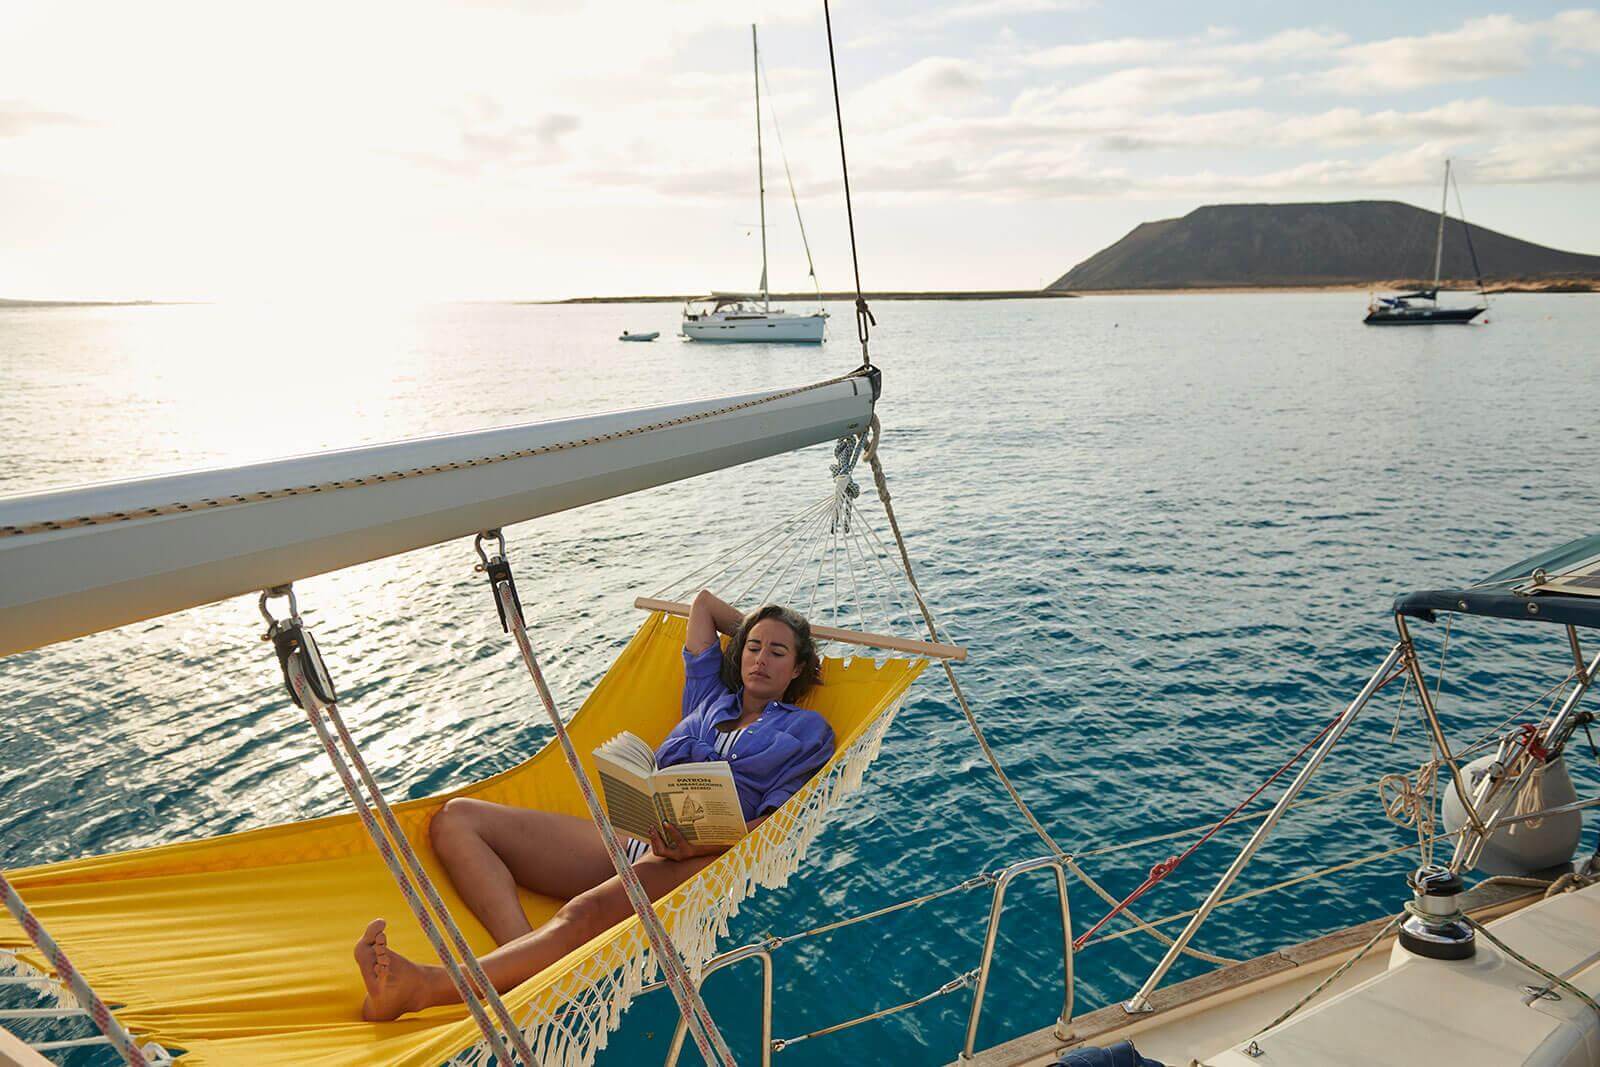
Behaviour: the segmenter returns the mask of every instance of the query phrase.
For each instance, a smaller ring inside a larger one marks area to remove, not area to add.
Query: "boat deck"
[[[1063,1041],[1048,1027],[976,1053],[965,1067],[1045,1067],[1071,1048],[1111,1044],[1131,1037],[1142,1054],[1168,1064],[1188,1065],[1193,1058],[1231,1046],[1261,1029],[1309,992],[1368,942],[1389,920],[1379,919],[1246,960],[1158,990],[1151,996],[1152,1012],[1132,1017],[1117,1003],[1074,1018],[1070,1039]],[[1467,911],[1482,922],[1520,910],[1543,898],[1543,888],[1489,881],[1472,888],[1462,902]],[[1381,942],[1318,998],[1317,1004],[1382,973],[1387,967],[1392,935]],[[1239,1064],[1267,1062],[1241,1057]],[[1225,1061],[1205,1061],[1218,1067]]]

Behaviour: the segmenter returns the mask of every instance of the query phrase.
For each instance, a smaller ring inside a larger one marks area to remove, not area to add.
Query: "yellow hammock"
[[[415,960],[432,960],[431,951],[356,816],[342,815],[197,841],[19,870],[8,875],[32,909],[129,1030],[188,1053],[181,1062],[197,1064],[438,1064],[471,1049],[467,1061],[488,1062],[478,1029],[462,1007],[440,1008],[384,1025],[364,1023],[357,1016],[363,989],[350,952],[363,926],[375,916],[389,917],[391,943]],[[825,661],[822,684],[806,699],[836,730],[836,755],[804,789],[741,843],[655,905],[694,971],[712,956],[739,902],[757,886],[778,887],[797,869],[830,806],[857,785],[924,659]],[[588,1064],[653,970],[638,919],[632,916],[504,996],[543,1064]],[[568,727],[584,760],[595,746],[625,728],[659,744],[681,711],[683,619],[652,614],[599,683]],[[397,816],[476,952],[494,945],[455,893],[428,846],[427,822],[449,797],[464,796],[588,817],[562,755],[551,743],[519,767],[457,792],[396,805]],[[11,950],[16,968],[45,968],[21,930],[0,910],[0,950]],[[523,905],[535,926],[552,915],[562,900],[523,893]]]

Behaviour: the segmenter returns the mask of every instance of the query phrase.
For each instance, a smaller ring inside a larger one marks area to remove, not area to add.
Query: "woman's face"
[[[741,653],[741,678],[747,693],[764,700],[779,700],[794,679],[800,675],[802,668],[796,656],[796,636],[786,623],[769,617],[757,623],[749,632]]]

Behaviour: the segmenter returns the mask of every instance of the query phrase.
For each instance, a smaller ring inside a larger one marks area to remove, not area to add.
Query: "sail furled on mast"
[[[764,189],[764,166],[762,146],[759,51],[756,24],[751,24],[752,42],[753,74],[755,87],[756,143],[757,151],[758,193],[762,256],[762,267],[760,289],[764,305],[769,304],[767,240]]]

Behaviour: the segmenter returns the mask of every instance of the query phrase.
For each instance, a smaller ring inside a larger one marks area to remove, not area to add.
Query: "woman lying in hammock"
[[[793,704],[820,678],[820,659],[806,619],[789,609],[770,604],[747,617],[705,590],[693,601],[686,630],[683,717],[656,753],[658,766],[710,760],[729,761],[747,824],[752,830],[798,790],[831,757],[835,738],[821,715]],[[480,959],[486,973],[498,990],[507,991],[632,914],[632,909],[595,826],[588,818],[517,808],[469,798],[453,798],[432,818],[430,840],[459,894],[500,946]],[[367,991],[361,1015],[376,1022],[460,999],[442,967],[416,964],[387,946],[384,919],[369,924],[354,951]],[[709,865],[727,846],[689,844],[675,826],[668,840],[655,836],[650,844],[622,839],[633,867],[653,901]],[[517,887],[569,901],[547,922],[533,930],[519,902]],[[725,654],[718,641],[718,631],[734,636]]]

